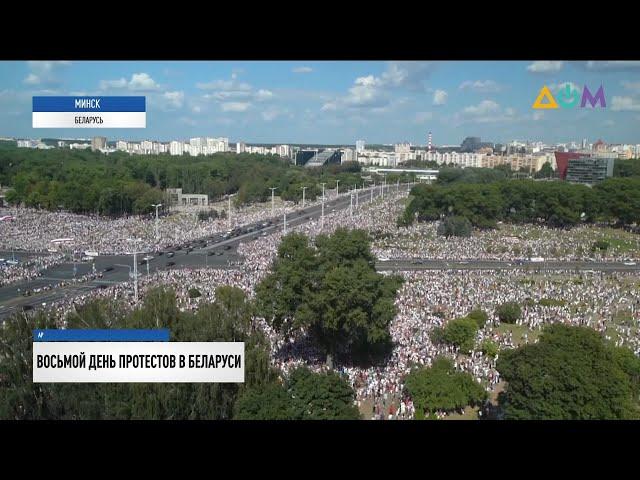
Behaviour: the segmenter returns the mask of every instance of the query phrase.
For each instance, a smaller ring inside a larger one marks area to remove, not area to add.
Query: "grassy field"
[[[516,346],[520,346],[524,343],[523,336],[526,332],[530,342],[537,339],[539,335],[539,331],[533,331],[529,329],[525,326],[519,325],[501,324],[501,325],[493,329],[491,333],[499,333],[503,335],[507,334],[509,332],[513,333],[512,334],[513,341]]]

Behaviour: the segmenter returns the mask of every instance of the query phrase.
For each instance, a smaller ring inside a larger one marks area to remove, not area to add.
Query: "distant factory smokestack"
[[[428,134],[428,152],[431,152],[432,148],[432,134],[430,131]]]

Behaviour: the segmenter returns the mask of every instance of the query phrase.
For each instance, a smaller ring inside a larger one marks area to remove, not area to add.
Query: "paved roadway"
[[[44,270],[42,276],[27,282],[14,283],[0,288],[0,319],[25,308],[38,308],[68,297],[79,295],[95,289],[129,280],[133,261],[133,255],[103,255],[95,258],[95,270],[102,273],[102,278],[83,283],[72,283],[74,276],[79,277],[92,271],[94,265],[84,262],[66,263]],[[241,243],[272,233],[283,228],[283,217],[269,219],[269,226],[266,221],[244,227],[245,233],[238,232],[228,239],[222,233],[181,246],[166,250],[163,255],[151,254],[155,257],[149,263],[148,272],[152,273],[159,269],[191,267],[234,268],[243,260],[237,253],[237,246]],[[456,261],[422,259],[383,260],[376,263],[376,268],[381,271],[422,270],[504,270],[517,268],[535,271],[556,270],[619,272],[629,272],[640,271],[640,265],[625,265],[619,262],[556,261],[534,262],[515,262],[480,260]],[[321,205],[315,205],[287,215],[287,228],[319,218],[321,214]],[[335,210],[349,208],[350,202],[349,194],[325,202],[325,215]],[[15,257],[20,260],[39,254],[26,252],[15,252]],[[370,191],[366,190],[360,195],[359,204],[370,201]],[[139,276],[147,275],[147,265],[138,265]],[[0,258],[11,259],[13,252],[0,251]],[[175,255],[170,259],[166,253],[171,250]],[[22,294],[27,290],[33,292],[29,297]],[[374,198],[379,195],[379,189],[375,189]],[[254,231],[246,232],[247,227],[253,227]],[[139,262],[145,254],[138,254]]]
[[[92,271],[94,265],[86,262],[66,263],[44,270],[41,276],[30,281],[14,283],[0,288],[0,319],[20,310],[42,307],[63,299],[89,292],[95,289],[129,280],[133,264],[133,255],[102,255],[94,258],[95,271],[102,274],[102,278],[82,283],[73,283],[74,277],[80,277]],[[284,226],[284,217],[275,217],[268,220],[243,226],[244,232],[238,231],[228,239],[221,233],[166,250],[160,255],[151,252],[154,257],[149,263],[148,272],[152,273],[159,269],[191,267],[234,268],[243,260],[236,252],[239,244],[282,230]],[[322,207],[320,203],[288,214],[286,220],[287,228],[320,218]],[[348,194],[343,194],[339,197],[325,201],[325,216],[338,209],[348,209],[351,202]],[[359,193],[359,205],[371,201],[370,188]],[[15,251],[15,258],[22,261],[26,258],[44,253],[19,252]],[[138,265],[138,273],[141,277],[147,274],[147,265]],[[0,258],[11,259],[14,252],[0,251]],[[380,197],[379,188],[375,188],[373,198]],[[396,191],[396,186],[387,186],[389,192]],[[141,261],[145,254],[138,254],[137,261]],[[172,259],[166,254],[170,251],[174,252]],[[28,289],[32,294],[28,296],[23,295]],[[254,231],[246,231],[250,226]]]
[[[640,264],[634,265],[626,265],[622,262],[559,261],[553,260],[538,262],[525,261],[520,263],[513,261],[475,260],[465,261],[422,259],[400,259],[396,260],[376,261],[376,268],[381,271],[424,270],[506,270],[521,269],[535,271],[548,271],[555,270],[615,272],[640,272]]]

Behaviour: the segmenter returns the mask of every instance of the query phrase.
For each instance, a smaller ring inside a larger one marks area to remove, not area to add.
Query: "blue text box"
[[[103,342],[168,342],[170,335],[169,329],[42,329],[33,331],[33,341],[38,342],[84,342],[88,341]]]
[[[93,97],[89,96],[33,96],[33,112],[146,112],[146,97],[142,96],[97,96]]]

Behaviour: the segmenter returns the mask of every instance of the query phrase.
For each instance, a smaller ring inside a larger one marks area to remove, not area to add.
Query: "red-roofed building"
[[[597,152],[602,151],[606,151],[607,147],[607,146],[600,138],[593,146],[593,150]]]

